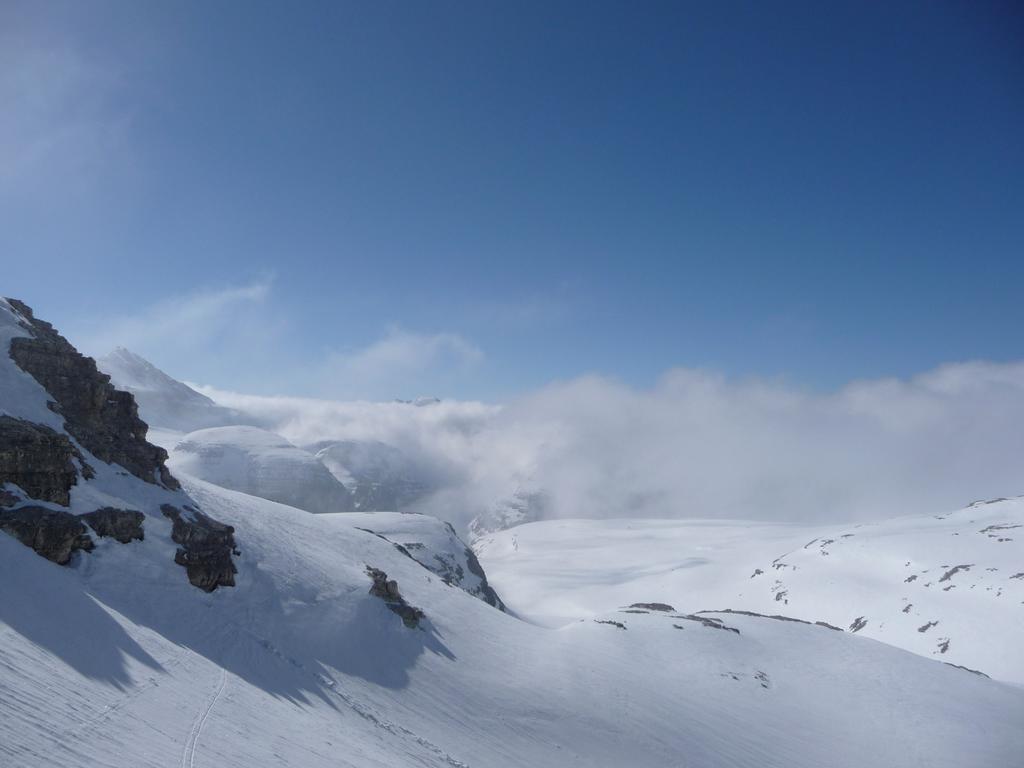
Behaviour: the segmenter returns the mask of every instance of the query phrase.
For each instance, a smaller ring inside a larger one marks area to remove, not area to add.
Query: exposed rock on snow
[[[765,618],[775,620],[800,623],[810,625],[819,626],[836,631],[843,631],[841,628],[822,621],[809,621],[792,617],[775,614],[770,615],[743,610],[733,609],[722,609],[720,610],[711,610],[699,611],[698,614],[717,613],[725,613]]]
[[[90,528],[100,537],[110,537],[121,543],[128,543],[134,540],[143,541],[144,537],[143,523],[145,515],[138,511],[106,507],[81,515],[81,518],[87,522]]]
[[[367,565],[366,572],[371,578],[372,584],[369,593],[384,600],[390,610],[397,614],[402,620],[406,627],[414,629],[418,627],[420,621],[425,615],[422,610],[408,604],[399,591],[397,581],[389,579],[385,571]]]
[[[353,510],[353,500],[347,489],[311,454],[295,446],[279,435],[255,427],[234,426],[203,429],[186,435],[172,451],[169,464],[173,469],[227,488],[317,513],[343,512]]]
[[[180,545],[175,554],[175,562],[185,567],[190,583],[209,593],[219,586],[235,586],[234,575],[238,572],[232,560],[232,554],[236,553],[233,535],[235,528],[217,522],[193,507],[188,507],[183,511],[171,505],[161,505],[161,512],[172,521],[172,540]]]
[[[725,624],[723,620],[716,618],[690,614],[673,615],[672,618],[685,620],[695,622],[709,628],[718,629],[738,634],[740,634],[740,629]]]
[[[0,414],[0,486],[8,482],[15,484],[30,498],[67,506],[70,502],[70,491],[78,477],[78,469],[72,460],[77,458],[80,466],[85,467],[81,455],[67,437],[46,426]]]
[[[649,611],[672,612],[676,611],[675,607],[664,603],[654,602],[652,603],[635,603],[630,605],[629,608],[636,609],[640,609]]]
[[[145,441],[148,427],[139,417],[131,394],[113,389],[108,376],[99,372],[91,358],[80,355],[51,325],[35,318],[26,304],[12,300],[0,300],[0,343],[8,354],[0,355],[0,528],[44,557],[61,565],[69,563],[75,551],[91,551],[96,547],[85,526],[86,522],[101,537],[125,543],[144,540],[143,522],[147,511],[161,520],[162,531],[168,530],[159,508],[188,510],[173,516],[172,539],[181,545],[173,559],[186,567],[190,582],[206,591],[233,584],[233,530],[198,511],[165,466],[166,451]],[[28,503],[32,499],[50,506]]]
[[[451,524],[426,515],[377,512],[373,513],[349,513],[343,516],[345,521],[395,544],[402,552],[441,578],[445,583],[463,590],[500,610],[506,610],[503,602],[489,583],[483,568],[475,554],[458,536]]]
[[[94,544],[87,532],[86,526],[74,515],[68,512],[33,506],[23,506],[17,509],[0,512],[0,529],[33,549],[36,553],[57,564],[64,565],[70,561],[72,553],[79,550],[88,552],[94,548]]]
[[[54,399],[53,409],[63,417],[67,431],[90,453],[105,462],[118,464],[145,482],[159,484],[169,489],[178,489],[178,484],[164,465],[167,455],[165,450],[149,443],[145,440],[148,427],[139,417],[134,399],[129,393],[116,390],[110,383],[110,377],[100,372],[91,358],[82,355],[48,323],[34,318],[30,308],[18,301],[9,298],[8,303],[21,315],[22,325],[30,335],[12,338],[10,345],[10,356],[20,368],[33,376]]]

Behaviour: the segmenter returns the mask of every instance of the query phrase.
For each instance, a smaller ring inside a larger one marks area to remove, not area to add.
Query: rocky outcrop
[[[68,512],[33,506],[26,506],[14,510],[0,511],[0,529],[31,548],[40,555],[60,565],[65,565],[70,561],[72,553],[77,550],[90,551],[94,548],[94,544],[84,524],[75,516]]]
[[[408,604],[399,592],[397,581],[388,579],[386,572],[367,565],[366,572],[372,579],[372,584],[369,593],[385,601],[389,609],[400,617],[407,628],[418,628],[420,620],[426,616],[422,610]]]
[[[629,606],[630,609],[636,609],[648,611],[671,612],[677,611],[675,608],[668,604],[657,602],[653,602],[651,603],[634,603]]]
[[[67,437],[48,427],[19,419],[3,414],[0,418],[0,485],[9,482],[18,486],[29,498],[68,506],[70,502],[70,490],[78,479],[78,470],[71,459],[77,458],[83,466],[83,471],[87,471],[79,453]]]
[[[167,504],[161,506],[162,513],[172,521],[172,540],[179,545],[175,555],[175,562],[185,567],[190,584],[210,593],[219,586],[235,586],[234,576],[237,572],[231,556],[237,553],[233,536],[234,528],[214,520],[193,507],[186,506],[184,510]]]
[[[401,552],[441,578],[447,585],[458,588],[500,610],[505,611],[505,607],[499,596],[489,583],[485,572],[475,553],[460,538],[451,524],[426,515],[386,513],[358,514],[353,515],[371,527],[358,527],[392,544]]]
[[[465,556],[468,570],[479,578],[480,582],[476,590],[476,595],[490,605],[504,612],[506,610],[505,606],[496,592],[490,585],[488,581],[484,570],[474,552],[469,547],[465,547]],[[452,532],[454,536],[454,528]]]
[[[82,355],[47,322],[34,318],[31,309],[20,301],[8,299],[9,304],[22,316],[22,325],[31,335],[12,339],[10,346],[10,356],[20,368],[33,376],[55,401],[49,407],[64,418],[67,431],[87,450],[104,462],[115,463],[142,480],[176,491],[180,486],[164,465],[167,455],[166,451],[145,441],[148,427],[139,417],[134,399],[130,393],[117,390],[110,384],[110,378],[98,370],[93,359]]]
[[[133,540],[143,541],[144,537],[143,523],[145,515],[137,511],[105,507],[80,516],[98,536],[114,538],[118,542],[126,544]]]

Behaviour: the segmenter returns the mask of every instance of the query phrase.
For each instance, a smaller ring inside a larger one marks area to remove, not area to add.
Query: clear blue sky
[[[117,335],[175,375],[238,390],[387,398],[422,393],[493,399],[591,371],[644,387],[671,366],[701,366],[736,376],[782,376],[804,387],[831,388],[853,378],[912,374],[948,360],[1024,358],[1024,8],[1018,3],[596,3],[393,3],[4,2],[0,9],[0,255],[3,294],[21,297],[94,352]]]

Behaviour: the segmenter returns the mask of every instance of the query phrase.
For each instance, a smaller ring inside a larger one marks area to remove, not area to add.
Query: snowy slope
[[[620,520],[604,521],[568,520],[531,523],[485,537],[474,545],[491,581],[512,611],[552,627],[638,601],[663,601],[691,611],[729,608],[826,622],[935,659],[980,670],[1000,679],[1024,683],[1024,655],[1020,651],[1024,628],[1024,498],[978,504],[944,516],[899,518],[874,524],[820,528],[719,521]]]
[[[172,450],[168,464],[172,471],[190,474],[225,487],[294,506],[316,513],[339,512],[353,509],[352,498],[348,491],[315,457],[291,444],[281,436],[255,427],[233,426],[199,430],[184,436]]]
[[[249,417],[235,410],[217,405],[214,401],[183,383],[171,377],[140,356],[122,347],[95,361],[99,369],[110,376],[113,384],[118,388],[132,393],[138,405],[140,415],[149,426],[161,430],[185,433],[205,428],[254,423]]]
[[[550,631],[500,613],[443,582],[378,537],[351,527],[342,515],[317,516],[185,478],[185,488],[204,508],[236,527],[242,552],[237,588],[204,595],[154,569],[144,543],[108,548],[68,570],[44,561],[14,542],[0,539],[0,754],[5,765],[150,766],[180,765],[407,766],[418,765],[589,766],[1007,766],[1024,750],[1024,692],[860,637],[811,626],[743,616],[719,616],[734,632],[661,612],[597,616],[625,627],[588,620]],[[365,564],[385,569],[411,603],[427,611],[423,630],[408,630],[368,589]],[[57,610],[42,615],[36,608],[47,603]]]

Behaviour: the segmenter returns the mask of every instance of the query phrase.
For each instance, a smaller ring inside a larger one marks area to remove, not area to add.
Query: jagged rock
[[[88,534],[85,525],[75,516],[68,512],[33,506],[29,506],[11,510],[0,512],[0,528],[42,556],[60,565],[69,563],[72,553],[77,550],[90,551],[94,548],[94,543]]]
[[[180,486],[164,465],[167,455],[166,451],[146,441],[148,426],[139,418],[135,401],[131,394],[117,390],[110,384],[110,378],[98,370],[93,359],[82,355],[48,323],[34,318],[31,309],[20,301],[8,299],[9,304],[23,317],[23,326],[31,336],[11,339],[10,356],[20,368],[33,376],[55,400],[49,407],[64,418],[67,431],[87,450],[104,462],[118,464],[142,480],[176,491]]]
[[[382,570],[367,565],[366,572],[372,579],[372,584],[369,593],[385,601],[389,609],[398,615],[402,620],[405,626],[409,628],[417,628],[421,619],[425,616],[424,612],[420,609],[410,605],[401,595],[398,588],[397,581],[388,579],[387,574]]]
[[[78,470],[71,459],[82,457],[69,439],[51,428],[2,414],[0,418],[0,485],[7,482],[15,484],[30,498],[60,504],[66,507],[70,502],[70,489],[77,482]]]
[[[13,506],[20,501],[20,498],[15,494],[3,489],[0,489],[0,508],[9,507]]]
[[[175,554],[175,562],[185,567],[191,584],[210,593],[219,586],[235,586],[234,575],[238,572],[232,560],[232,554],[236,553],[233,535],[234,528],[214,520],[193,507],[186,507],[185,511],[165,503],[161,508],[162,513],[172,521],[172,540],[180,546]]]
[[[96,534],[102,537],[111,537],[121,543],[128,543],[133,540],[143,541],[144,537],[143,522],[145,515],[137,511],[105,507],[79,516],[92,528]]]

